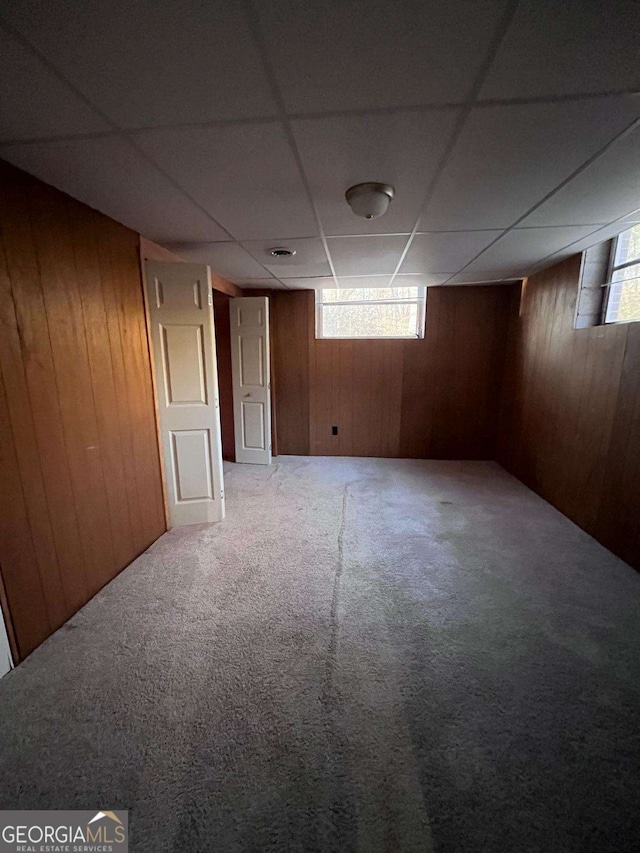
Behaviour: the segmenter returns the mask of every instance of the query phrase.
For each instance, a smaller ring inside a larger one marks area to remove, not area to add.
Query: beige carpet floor
[[[640,847],[640,577],[494,463],[280,457],[272,467],[226,466],[227,518],[222,524],[174,530],[163,537],[0,684],[0,806],[4,808],[129,808],[133,851],[239,851],[431,851],[545,851],[637,851]]]

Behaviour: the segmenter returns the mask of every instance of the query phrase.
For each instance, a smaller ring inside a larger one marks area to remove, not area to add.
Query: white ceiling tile
[[[521,222],[523,226],[547,226],[565,224],[607,224],[621,216],[638,204],[640,197],[640,129],[622,138],[530,215]]]
[[[501,230],[489,230],[485,231],[420,233],[416,234],[404,260],[400,272],[405,273],[441,273],[447,271],[458,271],[476,255],[500,235]]]
[[[263,0],[257,5],[260,21],[277,79],[288,110],[296,112],[460,102],[467,97],[505,6],[504,0],[484,0],[480,3],[469,0],[430,0],[429,4],[418,0],[357,0],[310,3],[306,0]]]
[[[356,288],[383,288],[389,286],[391,279],[391,275],[374,275],[370,276],[342,276],[338,278],[338,287],[347,289]]]
[[[457,110],[431,110],[423,112],[411,112],[331,117],[293,121],[292,127],[325,234],[337,235],[410,232],[414,225],[430,182],[452,132]],[[366,181],[376,181],[392,185],[396,191],[387,213],[379,219],[368,220],[355,216],[345,200],[345,192],[351,186]]]
[[[393,287],[408,287],[417,286],[426,287],[440,285],[444,283],[453,273],[441,273],[437,274],[398,274],[393,281]]]
[[[549,95],[591,93],[632,88],[640,87],[640,55],[638,48],[640,41],[640,18],[637,0],[607,0],[606,4],[581,0],[521,0],[513,20],[494,60],[480,93],[481,98],[531,97]]]
[[[518,279],[504,280],[503,279],[497,280],[493,280],[469,282],[452,280],[446,283],[445,287],[459,287],[470,286],[477,287],[499,285],[509,285],[518,283],[522,280]]]
[[[239,280],[234,280],[234,282],[243,289],[261,289],[282,290],[287,289],[284,284],[276,279],[271,278],[269,279]]]
[[[236,283],[243,286],[247,286],[249,285],[265,287],[274,282],[279,283],[277,280],[270,276],[254,277],[236,277],[232,280]]]
[[[285,279],[287,288],[294,289],[306,289],[329,288],[335,287],[335,280],[331,277],[305,277],[301,278],[289,278]]]
[[[538,265],[540,269],[545,268],[561,260],[565,257],[581,252],[599,243],[609,240],[630,227],[634,224],[640,222],[640,214],[633,221],[625,220],[621,220],[603,227],[596,230],[592,230],[587,236],[577,240],[549,256],[544,258],[540,264]]]
[[[125,141],[117,136],[0,147],[0,156],[19,167],[148,237],[159,242],[172,241],[225,239],[226,235],[209,217],[140,155]]]
[[[187,244],[223,276],[258,286],[272,281],[261,261],[288,287],[315,287],[322,281],[333,283],[297,161],[280,120],[266,120],[277,112],[240,0],[211,5],[195,0],[68,4],[67,0],[23,0],[4,4],[3,12],[44,57],[113,121],[133,129],[131,137],[101,136],[110,126],[21,43],[0,33],[0,68],[5,86],[0,94],[0,156],[159,242]],[[259,5],[260,23],[288,109],[294,113],[292,127],[314,197],[340,280],[352,286],[380,286],[395,269],[459,112],[448,104],[466,99],[508,1],[339,0],[263,0]],[[606,236],[597,224],[620,218],[615,230],[632,221],[640,199],[640,130],[617,143],[460,274],[450,278],[505,228],[516,222],[638,116],[638,98],[620,96],[567,102],[478,106],[472,110],[419,225],[426,235],[418,235],[396,284],[419,272],[425,282],[514,275]],[[486,98],[593,92],[640,86],[636,2],[611,0],[605,11],[581,0],[521,0],[480,96]],[[367,180],[390,182],[397,194],[386,216],[371,223],[353,216],[343,196],[348,185]],[[269,245],[294,242],[300,248],[292,264],[262,257]],[[6,144],[8,139],[85,134],[83,140]],[[311,117],[310,112],[372,109],[370,114]],[[144,130],[148,125],[173,125],[183,121],[191,127]],[[432,103],[441,108],[409,111],[405,107]],[[138,144],[160,165],[158,169],[135,148]],[[228,241],[230,233],[250,251]]]
[[[122,127],[134,127],[271,115],[277,111],[244,15],[241,2],[206,3],[189,0],[177,3],[149,0],[70,3],[66,0],[23,0],[19,3],[3,3],[5,17],[97,106]]]
[[[187,243],[169,244],[165,246],[188,261],[208,264],[215,274],[233,281],[241,279],[249,280],[266,278],[264,269],[240,246],[234,243],[210,242],[212,243]]]
[[[285,233],[290,237],[307,237],[317,233],[317,225],[307,198],[295,159],[279,122],[209,128],[183,128],[178,130],[146,131],[136,134],[136,140],[144,150],[226,228],[239,240],[256,240],[278,238]]]
[[[509,227],[629,124],[638,115],[638,100],[631,96],[611,99],[599,99],[568,103],[543,103],[475,108],[471,113],[420,222],[420,230],[454,230]]]
[[[274,275],[281,279],[315,276],[325,276],[331,273],[322,241],[318,238],[300,238],[296,239],[283,239],[243,242],[243,247],[248,251]],[[295,252],[293,256],[281,258],[273,257],[270,253],[270,248],[281,247],[287,248]]]
[[[577,227],[537,228],[516,229],[507,233],[471,263],[465,272],[482,271],[483,275],[492,274],[501,278],[526,275],[532,267],[542,259],[584,237],[593,229],[589,226]]]
[[[464,284],[488,284],[501,283],[501,279],[497,278],[490,273],[487,273],[480,271],[468,272],[458,273],[447,281],[447,285]]]
[[[335,271],[337,276],[354,275],[381,275],[394,272],[407,241],[407,237],[395,235],[377,237],[337,237],[328,239],[328,246],[333,262]]]
[[[265,264],[266,268],[274,275],[284,280],[291,278],[308,277],[330,275],[330,268],[326,258],[324,261],[297,265],[288,267],[283,264]]]
[[[11,36],[0,29],[0,76],[2,83],[0,90],[0,140],[24,140],[43,137],[107,131],[111,128],[106,122],[30,52]]]
[[[623,222],[636,222],[640,221],[640,208],[639,208],[623,216],[620,221]]]

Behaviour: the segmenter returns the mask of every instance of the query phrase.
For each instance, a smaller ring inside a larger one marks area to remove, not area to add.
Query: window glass
[[[323,312],[323,337],[405,337],[416,336],[417,305],[387,305],[378,303],[338,305],[326,305]]]
[[[397,288],[337,288],[333,289],[327,288],[322,291],[322,302],[326,303],[333,302],[350,302],[400,300],[416,300],[419,296],[419,287],[399,287]]]
[[[640,263],[614,272],[607,304],[607,322],[626,322],[640,319]]]
[[[619,235],[616,241],[614,268],[621,266],[635,260],[640,261],[640,225],[637,225]]]
[[[640,320],[640,224],[618,235],[615,241],[606,311],[605,322],[626,322]]]
[[[326,338],[365,338],[422,337],[424,333],[424,324],[426,289],[418,287],[401,287],[397,288],[343,288],[318,290],[316,297],[316,336]]]

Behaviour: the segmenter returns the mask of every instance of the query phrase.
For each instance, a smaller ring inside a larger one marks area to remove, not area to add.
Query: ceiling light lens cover
[[[355,215],[368,219],[378,218],[386,212],[395,193],[394,187],[386,184],[374,182],[367,182],[353,186],[346,191],[345,197]]]

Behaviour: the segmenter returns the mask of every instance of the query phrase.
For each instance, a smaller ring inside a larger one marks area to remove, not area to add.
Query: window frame
[[[626,268],[640,264],[640,256],[620,264],[615,264],[620,237],[637,227],[637,224],[632,224],[611,239],[611,247],[607,272],[607,280],[605,285],[606,291],[602,306],[602,312],[601,325],[608,325],[623,324],[635,322],[640,322],[640,318],[608,320],[608,316],[611,296],[614,285],[624,285],[624,280],[618,282],[612,280],[615,273]]]
[[[321,297],[325,290],[330,291],[349,288],[317,288],[315,292],[315,339],[330,340],[419,340],[425,338],[427,286],[407,285],[417,289],[417,296],[412,298],[352,300],[324,302]],[[406,305],[417,305],[417,333],[412,335],[390,335],[332,336],[324,335],[323,322],[323,306],[381,305],[397,305],[395,304]],[[358,288],[364,291],[378,288]]]

